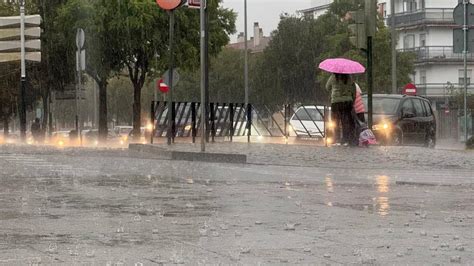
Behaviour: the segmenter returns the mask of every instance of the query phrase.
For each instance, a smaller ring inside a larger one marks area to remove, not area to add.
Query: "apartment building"
[[[395,13],[394,18],[391,17],[390,0],[385,1],[379,1],[379,12],[386,18],[387,25],[391,26],[393,18],[395,22],[395,27],[398,34],[397,50],[413,52],[416,54],[415,71],[412,76],[412,82],[418,87],[418,94],[428,97],[439,106],[443,105],[449,92],[447,88],[451,85],[458,88],[464,85],[463,57],[461,53],[453,53],[453,29],[460,27],[454,24],[453,11],[458,4],[458,0],[395,0]],[[329,5],[335,0],[313,0],[311,8],[299,11],[304,15],[317,17],[327,12]],[[468,53],[468,74],[467,81],[470,93],[474,93],[474,86],[471,86],[472,71],[474,64],[474,58],[473,53]]]

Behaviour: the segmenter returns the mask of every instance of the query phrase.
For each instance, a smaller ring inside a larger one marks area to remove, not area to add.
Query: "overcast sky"
[[[280,14],[285,13],[294,14],[297,10],[309,8],[311,1],[309,0],[247,0],[248,12],[248,30],[249,38],[253,36],[253,26],[254,22],[259,22],[260,26],[263,30],[265,36],[268,36],[271,32],[277,28],[279,21]],[[236,23],[237,32],[244,32],[244,0],[223,0],[223,6],[234,10],[238,15]],[[236,42],[236,35],[231,37],[231,42]]]

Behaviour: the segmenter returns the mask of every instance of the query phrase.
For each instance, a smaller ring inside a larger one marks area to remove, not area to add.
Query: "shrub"
[[[474,136],[469,139],[468,140],[466,143],[466,148],[469,149],[474,149]]]

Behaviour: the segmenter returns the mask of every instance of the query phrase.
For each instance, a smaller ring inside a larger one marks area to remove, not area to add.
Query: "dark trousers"
[[[347,143],[351,143],[354,138],[354,130],[355,124],[351,114],[353,106],[353,102],[352,101],[348,102],[344,102],[334,103],[331,106],[332,119],[336,126],[335,127],[334,132],[335,138],[335,142]],[[341,136],[341,129],[342,131],[342,139]]]

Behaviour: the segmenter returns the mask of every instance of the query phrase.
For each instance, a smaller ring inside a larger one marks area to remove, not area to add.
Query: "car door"
[[[399,127],[402,129],[403,135],[403,142],[406,143],[412,143],[414,142],[415,134],[415,117],[405,117],[403,116],[409,113],[411,114],[415,114],[415,112],[413,104],[411,98],[408,98],[403,100],[401,104],[401,114],[400,112],[401,119],[399,123]]]
[[[420,99],[414,98],[412,99],[413,103],[415,112],[415,117],[413,118],[414,122],[414,128],[413,137],[414,141],[418,143],[422,143],[424,140],[426,135],[427,125],[427,117],[425,109]]]

